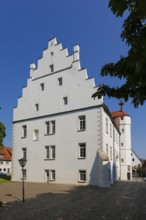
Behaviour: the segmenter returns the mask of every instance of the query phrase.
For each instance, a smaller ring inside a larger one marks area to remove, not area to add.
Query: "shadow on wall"
[[[117,177],[115,166],[113,163],[112,166],[107,156],[102,153],[97,152],[96,157],[95,155],[95,160],[94,160],[90,175],[90,184],[92,185],[96,185],[102,187],[110,187],[116,180],[116,175]]]

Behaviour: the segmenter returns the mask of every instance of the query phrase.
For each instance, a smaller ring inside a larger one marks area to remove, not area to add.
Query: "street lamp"
[[[22,168],[22,202],[25,202],[24,193],[24,168],[26,164],[27,160],[24,158],[22,158],[18,160],[20,165]]]

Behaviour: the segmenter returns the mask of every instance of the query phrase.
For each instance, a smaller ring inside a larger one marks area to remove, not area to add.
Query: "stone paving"
[[[104,188],[89,186],[62,185],[58,184],[49,184],[29,183],[25,183],[25,192],[26,199],[24,203],[21,202],[22,196],[21,192],[22,188],[21,183],[17,182],[10,182],[6,183],[0,183],[0,200],[6,203],[0,208],[0,220],[59,220],[128,220],[146,220],[146,182],[119,182],[115,184],[109,188]]]

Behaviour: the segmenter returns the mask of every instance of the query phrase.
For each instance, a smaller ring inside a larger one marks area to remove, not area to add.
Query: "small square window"
[[[39,104],[37,104],[39,103],[35,104],[35,111],[39,111]]]
[[[41,83],[40,86],[40,90],[43,91],[44,91],[44,83]]]
[[[66,105],[68,104],[68,97],[63,97],[63,104]]]
[[[58,86],[61,86],[63,83],[62,77],[58,78]]]
[[[22,138],[26,138],[27,136],[27,127],[28,126],[24,125],[22,127]]]
[[[54,65],[52,65],[54,64],[50,65],[50,71],[53,72],[54,72]]]

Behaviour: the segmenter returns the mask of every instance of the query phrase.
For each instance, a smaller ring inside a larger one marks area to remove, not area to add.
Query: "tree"
[[[100,75],[102,76],[106,76],[108,75],[112,77],[117,77],[120,79],[124,79],[124,83],[120,86],[116,87],[117,86],[111,87],[107,85],[101,85],[93,95],[93,98],[97,97],[100,98],[106,95],[109,97],[114,97],[119,99],[122,98],[126,101],[130,98],[132,99],[132,103],[134,107],[138,107],[139,105],[143,105],[146,99],[146,0],[109,0],[109,7],[115,15],[121,17],[125,15],[128,11],[128,17],[123,21],[123,27],[121,35],[122,40],[129,46],[129,50],[127,56],[123,57],[123,56],[115,63],[106,64],[102,67]]]
[[[6,129],[3,123],[1,121],[0,123],[0,147],[3,146],[3,141],[6,136]]]

